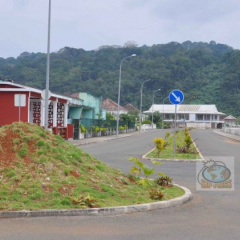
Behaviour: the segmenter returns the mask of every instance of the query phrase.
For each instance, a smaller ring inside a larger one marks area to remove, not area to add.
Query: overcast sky
[[[240,0],[52,0],[51,48],[51,52],[56,51],[66,46],[88,50],[96,49],[100,46],[105,45],[122,45],[129,40],[136,41],[140,46],[145,44],[150,46],[154,44],[168,43],[172,41],[181,42],[188,40],[209,42],[214,39],[217,43],[227,44],[235,48],[240,49]],[[21,53],[25,51],[30,52],[41,52],[46,53],[47,41],[48,0],[0,0],[0,57],[17,57]]]

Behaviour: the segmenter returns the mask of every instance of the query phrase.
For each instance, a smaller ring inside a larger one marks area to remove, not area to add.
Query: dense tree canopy
[[[125,46],[105,46],[93,51],[88,51],[66,47],[55,53],[51,53],[50,76],[50,90],[57,93],[67,94],[80,91],[85,92],[89,92],[97,97],[110,98],[117,102],[119,70],[120,63],[123,58],[132,54],[137,54],[137,57],[124,60],[122,67],[121,104],[131,103],[139,108],[140,102],[140,88],[143,81],[150,78],[153,81],[145,82],[143,90],[143,110],[147,110],[151,106],[152,100],[152,94],[154,90],[161,88],[161,92],[155,96],[155,103],[162,103],[163,99],[167,97],[170,91],[176,88],[182,90],[185,94],[185,99],[184,103],[199,104],[216,104],[219,110],[227,114],[238,116],[240,108],[240,51],[223,44],[218,44],[213,41],[209,43],[187,41],[181,44],[176,42],[172,42],[167,44],[157,44],[150,47],[145,45],[139,48],[135,42],[130,42]],[[38,88],[45,89],[46,61],[46,55],[42,53],[28,53],[24,52],[17,58],[0,59],[0,77],[13,79],[16,82]]]

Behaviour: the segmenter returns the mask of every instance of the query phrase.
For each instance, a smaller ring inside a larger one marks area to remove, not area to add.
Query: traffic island
[[[143,159],[163,161],[185,161],[192,162],[201,161],[204,159],[201,153],[194,142],[191,138],[188,128],[184,130],[178,131],[176,133],[176,153],[174,158],[174,135],[169,132],[166,133],[165,139],[157,138],[152,140],[155,142],[155,148],[154,148],[144,155],[142,157]]]
[[[125,212],[140,211],[140,209],[153,209],[157,201],[164,202],[158,206],[168,206],[169,201],[174,200],[174,205],[184,200],[178,200],[186,194],[183,188],[176,186],[159,185],[156,181],[151,181],[149,185],[145,186],[144,183],[149,183],[149,179],[143,179],[133,175],[127,175],[111,167],[95,158],[77,147],[70,144],[59,136],[54,135],[38,126],[19,122],[5,126],[0,129],[0,150],[1,154],[0,163],[0,217],[15,216],[73,215],[78,213],[86,215],[88,213],[92,215],[101,213],[122,211],[121,213]],[[145,165],[144,170],[148,170]]]
[[[169,200],[165,201],[160,201],[151,203],[147,203],[135,205],[124,206],[112,207],[100,208],[78,209],[49,209],[34,211],[23,210],[21,211],[12,211],[0,212],[0,218],[9,218],[32,217],[39,217],[62,216],[99,216],[127,214],[139,212],[143,212],[172,207],[175,207],[185,203],[193,199],[193,196],[190,190],[182,186],[175,184],[185,192],[183,196]]]

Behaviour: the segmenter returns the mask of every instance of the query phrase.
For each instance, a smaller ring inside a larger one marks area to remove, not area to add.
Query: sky
[[[93,50],[105,45],[119,45],[123,46],[127,41],[133,41],[137,42],[139,46],[145,45],[162,44],[174,41],[182,43],[187,40],[199,42],[210,42],[212,39],[218,43],[226,44],[236,49],[240,49],[240,0],[52,0],[51,13],[51,52],[55,52],[66,46],[76,48],[82,48],[86,50]],[[23,51],[47,53],[48,12],[49,0],[0,0],[0,57],[5,58],[19,56]]]

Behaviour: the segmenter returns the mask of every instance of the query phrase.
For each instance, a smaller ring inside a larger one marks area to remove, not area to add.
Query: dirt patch
[[[15,162],[19,160],[19,158],[17,154],[20,150],[21,149],[21,145],[23,142],[19,134],[20,133],[15,132],[11,129],[7,129],[2,133],[0,135],[0,167],[7,167],[12,166]],[[30,153],[26,156],[21,158],[25,163],[30,163],[32,162],[32,158],[28,156],[35,151],[35,141],[32,141],[27,143],[28,147],[28,152]]]
[[[76,171],[70,171],[70,174],[76,178],[79,178],[80,176],[80,174]]]
[[[224,139],[224,142],[237,145],[240,145],[240,142],[236,140],[230,139]]]

